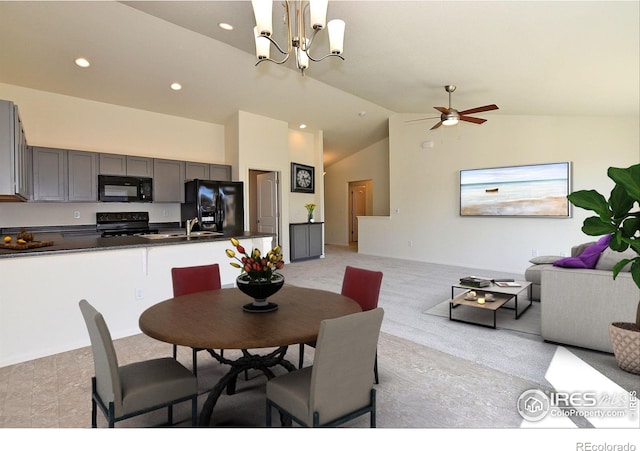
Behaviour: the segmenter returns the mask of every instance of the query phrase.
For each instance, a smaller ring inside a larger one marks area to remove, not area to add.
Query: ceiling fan
[[[461,111],[451,108],[451,93],[456,90],[456,85],[447,85],[443,87],[449,94],[449,108],[441,107],[433,107],[441,113],[439,122],[429,130],[433,130],[443,125],[455,125],[460,121],[464,121],[479,124],[486,122],[486,119],[472,117],[467,115],[476,113],[494,110],[498,110],[498,106],[494,104],[478,107]],[[437,118],[433,117],[431,118],[424,118],[411,121],[406,122],[413,122]]]

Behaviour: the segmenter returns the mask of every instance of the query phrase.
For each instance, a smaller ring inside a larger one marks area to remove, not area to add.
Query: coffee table
[[[521,281],[515,281],[520,286],[508,287],[502,287],[492,282],[489,286],[479,288],[467,286],[459,283],[452,285],[452,298],[449,303],[449,320],[496,328],[496,311],[501,308],[514,310],[516,320],[532,306],[533,302],[531,298],[531,282]],[[452,317],[453,310],[461,305],[481,309],[488,310],[493,312],[493,326],[469,321]],[[476,300],[466,300],[465,297],[469,291],[475,291],[479,297],[484,297],[485,293],[492,293],[494,296],[494,300],[480,305]],[[518,297],[526,290],[529,302],[522,310],[518,311]],[[504,307],[512,298],[515,302],[514,307]],[[462,290],[464,291],[455,297],[455,290]]]

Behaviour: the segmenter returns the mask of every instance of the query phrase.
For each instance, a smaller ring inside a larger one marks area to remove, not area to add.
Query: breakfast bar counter
[[[121,236],[103,237],[81,236],[69,238],[59,233],[38,233],[33,238],[38,241],[53,241],[52,245],[23,250],[19,249],[9,249],[0,247],[0,259],[6,258],[51,255],[67,253],[100,251],[173,245],[194,244],[206,242],[228,242],[231,236],[208,235],[202,236],[178,236],[164,237],[155,240],[151,234],[149,239],[142,236]],[[238,239],[248,239],[270,237],[273,235],[248,232],[243,232],[232,236]]]
[[[214,236],[145,238],[141,236],[118,236],[106,238],[86,237],[52,239],[54,245],[27,250],[0,249],[0,361],[0,367],[48,356],[89,345],[89,339],[77,303],[84,298],[102,312],[110,326],[112,337],[116,339],[140,333],[138,319],[142,311],[173,296],[171,278],[171,268],[218,263],[220,267],[220,276],[223,287],[233,287],[239,270],[231,266],[225,250],[230,247],[229,237]],[[236,236],[245,248],[266,252],[273,247],[273,235],[245,233]],[[45,235],[35,232],[33,240],[46,240]]]

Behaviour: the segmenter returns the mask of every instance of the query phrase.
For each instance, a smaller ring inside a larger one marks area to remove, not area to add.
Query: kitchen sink
[[[191,232],[191,237],[199,237],[218,236],[223,236],[223,232],[203,231],[195,231]],[[186,232],[185,235],[186,237]]]
[[[201,231],[192,231],[190,237],[187,237],[186,232],[181,232],[161,234],[154,234],[142,235],[142,237],[147,239],[154,240],[159,239],[182,238],[188,238],[209,237],[223,236],[223,232]]]

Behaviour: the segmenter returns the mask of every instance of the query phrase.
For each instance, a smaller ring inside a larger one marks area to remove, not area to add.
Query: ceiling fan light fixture
[[[458,124],[459,120],[459,115],[456,110],[451,110],[450,112],[446,114],[442,114],[441,117],[442,125],[447,126],[452,126]]]

